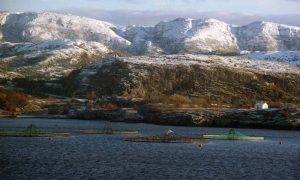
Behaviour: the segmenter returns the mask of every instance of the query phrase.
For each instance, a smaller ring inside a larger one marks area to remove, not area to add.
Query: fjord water
[[[170,144],[148,143],[136,143],[122,141],[127,136],[121,135],[81,135],[78,130],[101,128],[105,125],[103,121],[91,121],[60,119],[0,119],[0,130],[21,129],[32,123],[44,129],[72,132],[72,136],[61,138],[34,138],[12,137],[0,137],[0,179],[300,179],[300,131],[249,129],[236,129],[245,135],[264,136],[265,140],[260,142],[244,141],[211,140],[201,148],[193,144]],[[204,134],[218,134],[228,132],[228,128],[209,128],[165,126],[146,124],[111,123],[114,129],[129,129],[142,131],[142,135],[155,135],[162,134],[165,130],[170,129],[183,136],[200,136]]]

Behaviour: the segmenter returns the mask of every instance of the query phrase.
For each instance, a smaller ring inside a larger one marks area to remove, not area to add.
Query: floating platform
[[[137,134],[141,133],[139,131],[131,130],[116,130],[112,128],[111,123],[112,122],[108,121],[103,125],[105,126],[101,129],[87,130],[80,130],[80,133],[85,134],[104,134],[108,135],[121,134]]]
[[[72,134],[65,132],[53,132],[45,130],[39,129],[33,124],[30,124],[25,130],[15,131],[0,131],[0,137],[64,137],[69,136]]]
[[[139,131],[127,130],[114,130],[110,131],[104,130],[80,130],[80,133],[85,134],[139,134]]]
[[[226,140],[238,140],[255,141],[259,141],[264,140],[264,137],[248,136],[247,136],[235,131],[236,130],[232,129],[228,132],[230,133],[225,134],[215,135],[203,135],[203,138],[208,139]]]
[[[64,133],[66,132],[61,133],[55,132],[55,133],[53,132],[33,133],[18,131],[0,131],[0,137],[66,137],[72,135],[69,133]]]
[[[147,137],[128,137],[124,140],[126,141],[135,142],[146,142],[163,143],[182,143],[199,144],[203,144],[208,142],[208,140],[207,139],[192,137],[182,137],[174,136],[176,137],[162,136],[151,136]]]

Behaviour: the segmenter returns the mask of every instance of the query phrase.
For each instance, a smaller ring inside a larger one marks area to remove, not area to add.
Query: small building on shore
[[[256,101],[254,108],[257,110],[264,110],[269,108],[267,103],[264,101],[259,100],[261,101]]]

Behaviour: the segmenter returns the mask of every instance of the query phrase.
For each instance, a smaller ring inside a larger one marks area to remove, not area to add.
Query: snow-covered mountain
[[[157,53],[161,54],[188,53],[198,53],[227,54],[238,53],[243,50],[252,51],[291,51],[300,50],[300,27],[289,26],[267,22],[257,22],[243,26],[239,26],[231,25],[221,21],[213,19],[200,19],[196,20],[188,18],[180,18],[170,21],[161,22],[152,27],[147,27],[129,26],[125,28],[118,28],[110,23],[88,18],[70,15],[51,13],[12,13],[4,12],[0,14],[0,41],[4,41],[16,43],[25,42],[38,43],[45,40],[64,39],[73,40],[92,41],[101,43],[110,48],[124,50],[134,54],[150,54]]]
[[[238,40],[239,46],[241,50],[256,51],[283,51],[290,50],[294,51],[296,50],[300,50],[300,27],[290,26],[279,24],[268,22],[255,22],[248,25],[234,28],[234,32]]]
[[[49,75],[51,77],[60,77],[85,64],[93,62],[100,59],[110,53],[115,49],[125,51],[130,48],[130,42],[118,35],[115,31],[116,27],[109,23],[88,18],[70,15],[51,13],[17,13],[1,12],[0,17],[0,69],[6,68],[25,76],[33,74]]]
[[[206,53],[227,54],[238,53],[243,50],[252,51],[265,51],[300,50],[300,27],[289,26],[267,22],[257,22],[243,26],[238,26],[227,24],[221,21],[213,19],[201,19],[195,20],[188,18],[179,18],[172,21],[164,22],[159,23],[153,27],[131,27],[124,29],[123,36],[132,42],[134,46],[143,47],[147,47],[146,44],[152,44],[153,46],[161,48],[166,54],[181,53]]]
[[[0,31],[1,33],[0,40],[4,41],[17,43],[22,42],[27,42],[38,43],[45,40],[62,39],[74,40],[93,41],[99,42],[109,47],[118,48],[125,48],[130,45],[130,42],[119,36],[114,30],[116,27],[110,23],[93,19],[78,16],[61,14],[51,13],[0,13]]]
[[[243,26],[239,26],[231,25],[221,21],[213,19],[200,19],[196,20],[188,18],[180,18],[170,21],[161,22],[156,25],[151,27],[131,26],[120,28],[107,22],[97,20],[78,16],[53,13],[20,13],[0,12],[0,71],[5,72],[9,69],[15,73],[26,74],[30,71],[33,73],[47,74],[51,77],[60,77],[83,65],[98,61],[103,57],[112,56],[116,54],[128,53],[132,55],[151,55],[191,53],[192,54],[238,54],[242,51],[277,51],[275,52],[263,52],[245,55],[247,58],[263,60],[271,60],[285,62],[294,65],[300,65],[299,51],[300,49],[300,27],[289,26],[266,22],[258,22]]]
[[[235,53],[239,52],[239,48],[237,44],[237,41],[234,35],[231,31],[231,26],[221,21],[213,19],[203,19],[195,20],[191,19],[178,18],[168,22],[161,22],[153,27],[142,27],[132,26],[122,29],[121,35],[133,43],[134,51],[138,54],[154,52],[158,53],[163,52],[167,54],[184,53],[221,53],[219,54]]]
[[[112,51],[102,44],[98,42],[87,41],[77,40],[72,41],[68,40],[57,39],[55,40],[46,40],[36,44],[32,43],[12,43],[6,42],[0,44],[0,66],[4,67],[6,66],[10,68],[7,68],[15,72],[19,72],[22,74],[27,74],[34,71],[34,74],[40,74],[51,77],[60,77],[67,74],[82,65],[90,63],[105,56]]]

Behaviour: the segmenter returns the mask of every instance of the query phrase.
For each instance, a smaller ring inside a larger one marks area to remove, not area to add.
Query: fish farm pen
[[[199,144],[203,144],[208,142],[208,140],[207,139],[191,137],[175,137],[157,136],[151,136],[147,137],[128,137],[124,140],[126,141],[133,142],[147,142],[164,143],[182,143]]]
[[[104,128],[103,129],[95,130],[80,130],[80,133],[85,134],[105,134],[109,135],[118,134],[136,134],[140,133],[139,131],[131,130],[114,130],[111,126],[110,122],[107,122],[104,126]]]
[[[123,130],[114,130],[110,131],[100,130],[81,130],[79,131],[83,134],[138,134],[139,132],[139,131]]]
[[[215,135],[203,135],[203,138],[209,139],[226,140],[242,140],[255,141],[259,141],[264,140],[264,137],[248,136],[241,133],[237,132],[233,129],[231,129],[230,128],[229,133],[225,134]]]
[[[67,132],[55,132],[39,129],[35,126],[36,125],[30,124],[26,129],[17,131],[16,130],[10,131],[0,131],[0,138],[1,136],[4,137],[63,137],[70,136],[71,134]]]
[[[133,142],[146,142],[165,143],[182,143],[199,144],[203,144],[208,142],[208,140],[206,139],[195,137],[188,137],[178,136],[171,130],[169,130],[165,132],[164,135],[156,136],[146,136],[148,137],[143,136],[139,137],[128,137],[124,140],[126,141]]]

